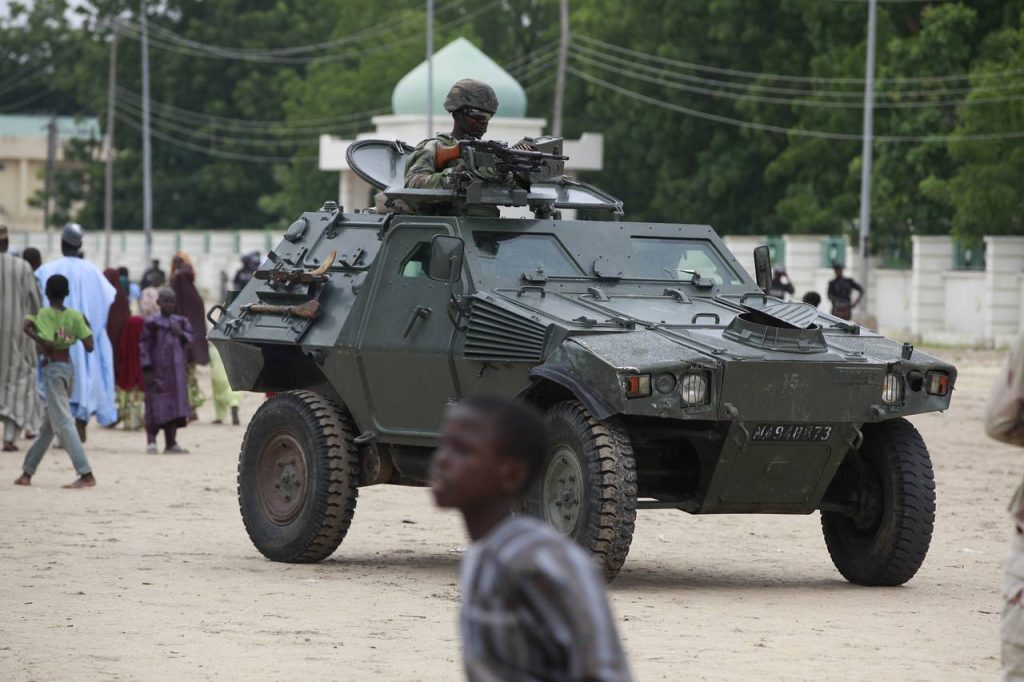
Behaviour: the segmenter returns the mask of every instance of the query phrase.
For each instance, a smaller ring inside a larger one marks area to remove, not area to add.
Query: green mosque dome
[[[526,93],[522,87],[511,75],[468,40],[460,37],[434,53],[433,62],[433,89],[431,104],[435,115],[448,115],[443,106],[444,99],[453,83],[462,78],[472,78],[486,82],[495,90],[500,104],[496,116],[507,117],[524,117],[526,113]],[[426,114],[427,64],[425,60],[404,76],[396,85],[392,94],[393,114]]]

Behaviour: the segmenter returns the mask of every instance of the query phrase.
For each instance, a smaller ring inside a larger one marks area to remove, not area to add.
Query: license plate
[[[759,424],[753,431],[752,440],[756,441],[779,442],[820,442],[829,440],[833,429],[832,425],[810,424],[799,425],[789,424]]]

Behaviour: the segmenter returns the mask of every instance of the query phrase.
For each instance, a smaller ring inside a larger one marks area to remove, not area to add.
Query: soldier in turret
[[[453,85],[444,102],[444,109],[452,114],[453,126],[451,134],[440,133],[419,143],[407,161],[405,171],[405,187],[420,189],[452,189],[464,167],[460,158],[453,158],[442,164],[437,164],[437,152],[439,147],[451,147],[464,138],[480,139],[487,131],[489,121],[497,111],[499,104],[494,90],[488,84],[472,79],[461,79]]]

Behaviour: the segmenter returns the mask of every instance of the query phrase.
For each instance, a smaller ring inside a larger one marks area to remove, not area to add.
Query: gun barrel
[[[501,142],[490,140],[462,140],[461,144],[495,154],[497,156],[502,156],[510,158],[524,158],[544,160],[569,160],[568,156],[530,150],[512,148],[506,144]]]

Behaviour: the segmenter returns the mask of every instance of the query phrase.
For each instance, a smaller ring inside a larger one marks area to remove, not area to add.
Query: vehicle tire
[[[327,558],[336,550],[347,533],[356,507],[360,467],[353,440],[352,420],[331,400],[309,391],[296,391],[278,394],[264,402],[250,421],[243,440],[238,467],[237,485],[241,515],[251,541],[262,554],[271,560],[292,563],[311,563]]]
[[[607,580],[612,580],[623,565],[631,543],[635,523],[637,498],[636,472],[632,447],[628,434],[613,423],[596,420],[580,402],[573,400],[555,404],[546,413],[550,442],[548,458],[525,496],[524,512],[544,520],[592,553]]]
[[[930,455],[920,434],[908,420],[901,418],[864,426],[864,438],[858,454],[847,455],[857,459],[843,464],[850,470],[840,472],[846,479],[832,483],[845,486],[846,499],[859,501],[857,515],[834,511],[822,512],[821,521],[827,548],[837,569],[849,582],[866,586],[898,586],[911,579],[925,560],[933,530],[935,511],[935,487]]]

